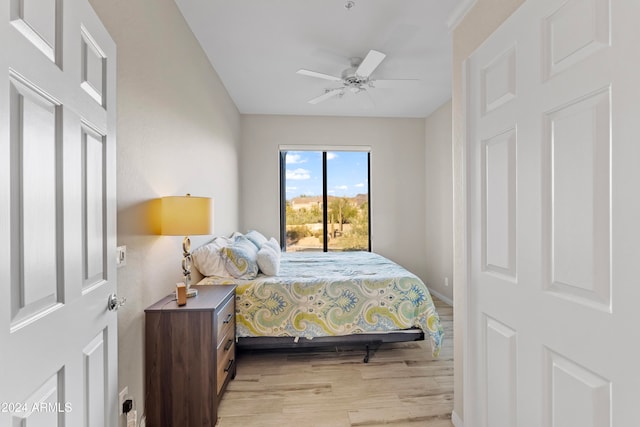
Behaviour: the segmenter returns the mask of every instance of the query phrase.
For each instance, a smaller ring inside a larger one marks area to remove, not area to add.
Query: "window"
[[[283,150],[280,155],[281,233],[281,241],[286,251],[335,251],[370,250],[369,163],[370,155],[369,151]]]

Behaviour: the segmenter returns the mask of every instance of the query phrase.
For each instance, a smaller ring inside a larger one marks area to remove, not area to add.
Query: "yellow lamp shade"
[[[160,200],[160,235],[178,235],[182,236],[197,235],[207,235],[213,233],[213,202],[211,198],[201,197],[177,196],[162,197]]]

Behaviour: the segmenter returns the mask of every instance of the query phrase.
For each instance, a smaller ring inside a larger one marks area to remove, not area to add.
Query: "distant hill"
[[[305,208],[308,209],[314,206],[321,207],[323,200],[322,196],[303,196],[290,199],[288,201],[293,209],[297,210]],[[368,202],[369,199],[368,194],[358,194],[354,197],[348,197],[326,196],[329,203],[333,200],[345,198],[349,201],[356,206],[360,207]]]

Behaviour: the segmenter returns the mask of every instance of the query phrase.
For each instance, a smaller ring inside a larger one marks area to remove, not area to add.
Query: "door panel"
[[[62,147],[58,137],[60,133],[60,106],[49,96],[15,75],[10,80],[9,118],[11,132],[9,142],[11,154],[11,212],[13,219],[11,229],[11,241],[13,252],[11,283],[12,296],[11,307],[11,330],[15,330],[34,319],[44,315],[62,301],[63,297],[60,280],[62,258],[58,256],[58,244],[60,231],[58,227],[60,193],[57,189],[60,167],[59,161]]]
[[[105,136],[100,134],[83,124],[82,129],[82,152],[83,186],[82,192],[83,214],[84,223],[83,228],[83,293],[102,284],[106,278],[107,257],[106,246],[107,241],[105,215],[106,204],[105,185],[106,180],[105,159]]]
[[[61,10],[62,4],[60,0],[49,1],[45,0],[10,0],[10,22],[21,34],[47,57],[52,61],[56,63],[56,53],[59,49],[61,22],[62,14]]]
[[[545,416],[546,425],[557,426],[577,426],[594,427],[610,425],[611,415],[611,382],[564,357],[550,350],[545,349],[545,376],[548,380],[544,391],[547,398]]]
[[[485,115],[513,99],[516,95],[516,51],[515,46],[501,54],[482,69],[481,73],[482,107],[482,113]]]
[[[63,401],[63,371],[60,371],[46,380],[42,385],[25,399],[13,407],[11,419],[12,423],[11,426],[50,426],[55,427],[64,425],[63,417],[58,411],[58,402]],[[44,409],[54,408],[57,410],[46,410]]]
[[[567,69],[590,56],[595,52],[610,45],[610,12],[609,0],[571,0],[558,5],[547,15],[543,19],[543,52],[542,56],[544,68],[544,77],[547,79]]]
[[[107,381],[105,374],[108,370],[108,356],[104,336],[107,331],[102,331],[83,349],[84,363],[84,386],[83,391],[85,398],[86,405],[85,412],[85,425],[90,426],[105,426],[105,414],[106,408],[104,404],[105,400],[105,392],[108,392]]]
[[[636,302],[640,296],[640,287],[635,285],[640,274],[639,224],[640,204],[636,188],[640,178],[640,143],[640,109],[637,79],[640,69],[639,57],[629,54],[640,39],[640,30],[634,18],[640,13],[640,3],[599,0],[542,0],[525,2],[467,61],[467,143],[469,276],[467,318],[469,368],[465,374],[465,426],[625,426],[638,424],[634,408],[640,400],[639,375],[640,348],[626,332],[640,322]]]
[[[81,44],[82,48],[81,53],[81,71],[82,81],[81,86],[90,97],[101,106],[105,106],[104,102],[103,93],[106,88],[105,67],[107,62],[105,53],[98,43],[87,29],[83,27]]]
[[[610,251],[610,157],[611,142],[610,107],[611,90],[606,88],[544,114],[545,129],[542,164],[544,185],[542,191],[546,204],[544,236],[548,245],[545,249],[545,286],[548,291],[574,302],[587,304],[609,312],[611,308]]]
[[[515,281],[517,276],[516,261],[516,197],[515,178],[516,132],[514,128],[505,132],[482,141],[482,193],[483,213],[482,236],[483,240],[482,251],[482,268],[486,271],[506,276]]]
[[[116,292],[115,231],[115,45],[86,0],[53,1],[37,0],[10,0],[9,8],[0,8],[0,68],[4,70],[4,84],[0,85],[0,246],[0,364],[0,402],[8,405],[0,414],[0,424],[35,426],[116,426],[118,421],[117,398],[117,314],[107,310],[108,295]]]
[[[517,332],[498,321],[485,316],[486,367],[486,381],[487,387],[486,394],[487,402],[485,403],[487,410],[486,416],[488,425],[498,427],[512,427],[516,425],[517,405],[516,399],[517,393]]]

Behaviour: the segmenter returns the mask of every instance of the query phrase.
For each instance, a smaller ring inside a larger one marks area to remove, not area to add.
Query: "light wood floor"
[[[230,382],[219,407],[219,427],[272,427],[303,426],[307,427],[380,426],[405,426],[452,427],[450,418],[453,407],[453,311],[451,307],[434,298],[446,334],[440,358],[432,359],[429,341],[388,344],[381,346],[373,355],[368,365],[363,363],[364,349],[356,347],[342,347],[338,349],[248,352],[238,354],[237,377]]]

